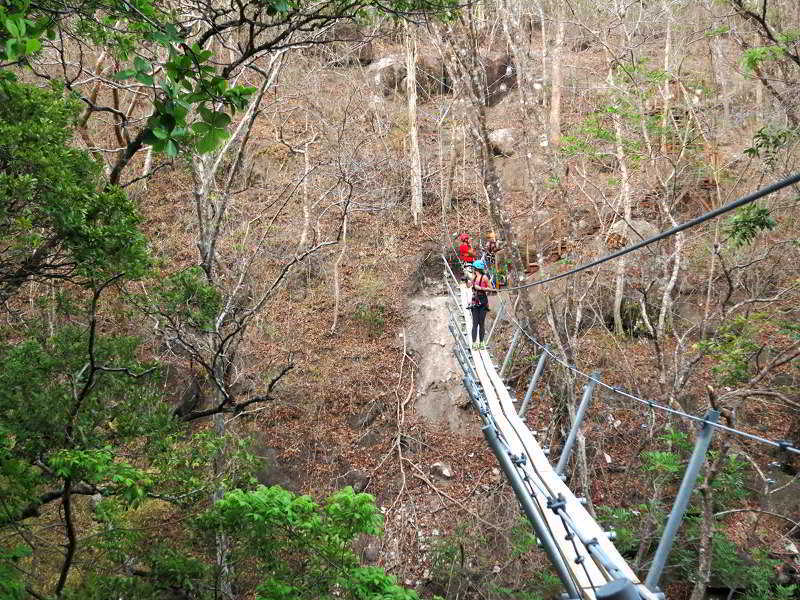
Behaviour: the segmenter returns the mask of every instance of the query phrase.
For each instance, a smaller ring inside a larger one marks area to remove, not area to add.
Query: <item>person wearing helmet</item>
[[[473,288],[473,293],[472,300],[468,308],[472,311],[472,349],[486,349],[486,345],[483,340],[485,331],[485,317],[489,310],[488,292],[493,291],[488,277],[485,273],[486,267],[485,261],[478,260],[471,263],[475,271],[467,286]]]
[[[459,257],[462,269],[463,276],[462,277],[462,281],[468,281],[472,275],[472,271],[471,267],[472,263],[475,259],[474,251],[469,242],[470,239],[468,233],[463,233],[458,237],[461,242],[459,249]]]
[[[459,247],[459,257],[462,262],[466,264],[474,262],[474,251],[471,246],[469,242],[470,239],[468,233],[462,233],[459,237],[461,243]]]
[[[492,281],[492,285],[496,287],[497,272],[496,265],[496,255],[501,248],[496,239],[496,234],[490,231],[487,235],[487,241],[484,250],[484,255],[483,257],[486,263],[487,271],[490,275]]]

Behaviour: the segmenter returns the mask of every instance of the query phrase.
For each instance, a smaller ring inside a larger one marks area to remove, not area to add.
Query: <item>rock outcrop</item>
[[[480,56],[480,62],[485,72],[486,96],[490,107],[503,99],[517,84],[516,72],[510,54],[494,54]],[[422,101],[435,95],[451,93],[453,88],[451,76],[446,64],[441,56],[432,54],[420,54],[417,58],[417,91]],[[384,96],[390,96],[397,93],[405,94],[406,58],[401,54],[392,54],[381,58],[371,64],[367,70],[368,79],[377,93]]]

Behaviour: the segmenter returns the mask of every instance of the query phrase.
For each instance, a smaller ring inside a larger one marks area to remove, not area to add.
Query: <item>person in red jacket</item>
[[[462,277],[462,281],[467,281],[470,277],[472,273],[472,269],[471,267],[472,263],[475,259],[475,252],[469,242],[469,235],[463,232],[459,237],[461,243],[459,247],[459,257],[462,269],[463,276]]]
[[[459,257],[462,262],[466,264],[472,263],[475,259],[475,255],[473,249],[469,243],[469,235],[465,233],[462,233],[459,238],[461,242],[459,249]]]

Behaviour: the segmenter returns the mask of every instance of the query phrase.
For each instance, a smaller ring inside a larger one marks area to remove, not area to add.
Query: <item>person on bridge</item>
[[[462,233],[459,237],[461,243],[459,247],[459,257],[463,264],[471,264],[475,259],[475,253],[469,242],[470,238],[467,233]]]
[[[492,231],[487,234],[487,241],[484,247],[484,253],[483,258],[486,264],[487,270],[493,286],[497,288],[497,275],[496,254],[502,249],[496,238],[496,234]]]
[[[472,312],[472,348],[477,350],[487,348],[484,342],[485,322],[485,317],[489,310],[488,292],[493,291],[489,277],[485,274],[486,266],[485,262],[480,259],[472,263],[475,272],[470,280],[468,281],[467,286],[473,289],[472,301],[468,307]]]
[[[469,242],[470,239],[468,233],[463,233],[458,237],[461,242],[459,249],[459,257],[463,274],[462,281],[468,281],[472,274],[471,266],[475,258],[475,251],[471,246]]]

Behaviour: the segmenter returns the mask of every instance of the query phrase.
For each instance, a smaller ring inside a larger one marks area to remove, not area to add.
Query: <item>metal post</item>
[[[591,375],[589,380],[584,388],[583,396],[563,449],[557,465],[555,471],[557,475],[563,475],[570,457],[571,453],[578,431],[583,419],[592,395],[593,390],[597,382],[596,378],[601,374],[596,371]]]
[[[519,410],[518,415],[523,418],[528,409],[528,406],[532,397],[532,394],[541,375],[546,361],[548,346],[545,346],[543,351],[540,357],[536,368],[530,382],[525,395],[524,400]]]
[[[485,341],[486,345],[488,346],[491,339],[496,326],[501,319],[502,319],[505,308],[505,303],[502,303],[496,317],[493,321],[492,326],[487,337]]]
[[[705,455],[710,444],[714,428],[712,424],[718,422],[719,412],[712,409],[705,417],[705,422],[697,438],[695,446],[669,517],[655,554],[652,564],[644,584],[654,592],[658,591],[658,583],[673,543],[675,535],[680,525],[689,502],[691,493],[700,469],[705,460]]]
[[[487,425],[482,428],[488,442],[496,456],[512,487],[519,501],[524,512],[530,521],[537,536],[566,589],[571,599],[581,598],[571,576],[543,518],[537,510],[515,467],[511,461],[505,448],[500,442],[494,427]]]
[[[512,341],[500,370],[499,375],[502,379],[504,375],[507,368],[509,368],[515,347],[517,345],[519,338],[521,334],[521,329],[517,328],[512,339]]]

